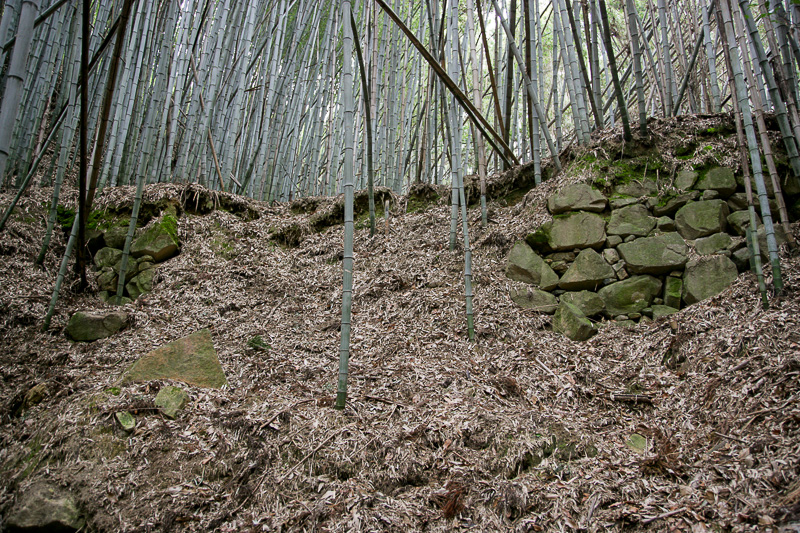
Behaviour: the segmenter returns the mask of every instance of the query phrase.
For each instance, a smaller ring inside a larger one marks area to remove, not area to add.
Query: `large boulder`
[[[688,264],[684,274],[683,295],[684,301],[690,305],[716,295],[726,289],[738,276],[737,266],[728,258],[722,255],[713,255]]]
[[[768,262],[769,258],[769,255],[765,229],[762,225],[757,231],[757,237],[759,246],[759,250],[763,260]],[[780,224],[774,224],[773,226],[776,243],[778,247],[788,242],[786,233]]]
[[[582,183],[566,186],[548,199],[548,209],[554,215],[570,211],[579,211],[602,212],[605,208],[607,204],[607,200],[604,195],[587,184]]]
[[[77,312],[70,318],[66,328],[66,333],[68,337],[75,341],[88,342],[109,337],[121,330],[128,325],[128,316],[125,312],[117,311],[119,312],[101,313]]]
[[[542,290],[552,290],[556,288],[558,284],[559,278],[549,265],[524,242],[521,241],[516,243],[509,254],[505,273],[507,277],[513,280],[539,286]]]
[[[733,172],[730,168],[724,167],[716,167],[711,169],[703,176],[699,180],[694,186],[694,188],[701,191],[710,190],[717,191],[721,197],[726,198],[733,194],[736,190],[737,186],[737,182]]]
[[[545,314],[553,314],[556,310],[558,306],[558,302],[555,296],[548,292],[533,288],[526,288],[524,289],[511,289],[510,294],[512,301],[521,307],[526,309],[530,309]]]
[[[555,332],[563,334],[573,341],[585,341],[592,337],[597,331],[595,326],[588,319],[578,307],[568,303],[562,302],[559,306],[554,315],[552,325]]]
[[[556,216],[553,221],[548,237],[548,245],[555,251],[602,247],[606,240],[605,221],[599,215],[585,212],[573,212],[568,214]]]
[[[675,216],[676,226],[681,236],[688,240],[692,240],[716,233],[724,232],[726,225],[726,219],[729,213],[728,205],[722,200],[709,200],[705,201],[692,202],[679,209]]]
[[[606,312],[611,316],[626,315],[633,313],[638,313],[650,306],[654,298],[660,294],[662,283],[659,279],[651,276],[643,275],[629,278],[612,284],[602,288],[598,293],[605,303]]]
[[[6,517],[5,526],[9,532],[72,532],[83,528],[85,522],[78,508],[74,499],[70,494],[55,486],[43,483],[37,483],[29,488],[19,497],[17,502]]]
[[[177,220],[173,210],[164,212],[161,218],[144,231],[142,235],[135,240],[131,247],[130,253],[133,257],[152,256],[156,262],[162,262],[172,257],[178,253],[179,249],[179,241],[177,233]]]
[[[567,292],[561,295],[560,300],[563,303],[568,303],[577,307],[588,317],[599,315],[605,308],[605,304],[602,298],[596,293],[588,291],[580,291],[576,292]]]
[[[688,248],[681,236],[673,232],[646,238],[637,239],[631,242],[620,244],[617,248],[618,252],[627,265],[627,269],[634,274],[664,274],[683,267],[688,259]]]
[[[636,204],[613,211],[606,231],[608,235],[618,235],[623,237],[632,236],[630,235],[641,237],[648,235],[656,224],[656,219],[651,216],[649,210],[644,206],[640,204]]]
[[[559,283],[561,289],[578,291],[588,289],[593,289],[602,284],[604,279],[611,278],[615,278],[616,274],[612,268],[600,254],[590,248],[582,250],[567,271],[562,277]]]
[[[220,388],[228,383],[214,348],[210,330],[204,329],[160,347],[146,355],[134,363],[125,373],[122,378],[122,383],[146,381],[158,379],[170,379],[183,382],[194,386],[212,388]]]

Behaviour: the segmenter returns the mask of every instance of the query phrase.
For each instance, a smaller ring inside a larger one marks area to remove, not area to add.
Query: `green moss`
[[[427,208],[431,205],[435,205],[441,197],[437,194],[432,197],[426,198],[415,197],[411,197],[408,199],[406,213],[413,213],[425,210]]]
[[[529,246],[535,250],[544,247],[549,246],[549,241],[551,224],[545,224],[532,233],[528,234],[525,239]]]
[[[75,210],[61,205],[58,205],[56,209],[56,220],[59,225],[66,231],[71,230],[73,223],[74,225]]]
[[[107,389],[106,388],[106,392],[113,396],[117,396],[121,393],[121,389],[118,387],[111,387]]]

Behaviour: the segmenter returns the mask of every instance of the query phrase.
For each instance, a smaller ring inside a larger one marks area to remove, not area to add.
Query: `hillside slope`
[[[60,234],[43,270],[32,267],[45,228],[41,209],[49,191],[37,190],[26,197],[0,240],[0,515],[7,519],[24,492],[43,480],[72,494],[91,531],[567,531],[779,531],[781,525],[797,530],[800,519],[800,301],[800,260],[782,251],[786,292],[763,311],[754,275],[744,273],[726,292],[666,318],[626,329],[606,322],[589,342],[574,343],[548,330],[549,317],[518,308],[509,300],[504,268],[509,247],[546,218],[545,198],[563,184],[586,177],[568,172],[528,194],[518,205],[493,204],[489,227],[481,229],[479,211],[471,209],[477,342],[467,342],[463,293],[463,251],[448,252],[449,207],[438,203],[408,215],[395,207],[388,237],[357,230],[349,404],[343,413],[332,409],[338,361],[342,226],[305,235],[297,247],[284,248],[269,240],[278,228],[306,222],[311,215],[293,214],[288,206],[248,202],[260,217],[249,222],[225,210],[179,218],[180,255],[158,266],[153,292],[122,308],[132,316],[132,326],[112,337],[87,344],[68,341],[62,331],[71,312],[112,308],[92,294],[78,295],[64,289],[51,332],[39,332],[64,244]],[[119,386],[120,374],[137,359],[160,345],[208,327],[230,386],[219,391],[163,381]],[[190,391],[189,405],[171,421],[152,408],[157,391],[170,383]],[[199,189],[162,184],[146,189],[149,200],[177,197]],[[131,202],[132,189],[109,189],[99,200],[101,207]],[[113,417],[120,410],[135,412],[137,428],[128,436]],[[25,393],[44,383],[42,403],[21,410]]]

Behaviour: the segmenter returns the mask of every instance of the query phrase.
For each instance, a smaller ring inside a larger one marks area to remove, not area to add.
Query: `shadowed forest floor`
[[[348,407],[342,412],[333,410],[340,339],[342,225],[306,235],[297,247],[287,249],[269,241],[277,229],[308,220],[284,205],[247,202],[260,216],[250,222],[223,210],[179,218],[180,255],[158,266],[153,292],[123,308],[132,316],[132,326],[112,337],[87,344],[67,341],[62,330],[71,312],[82,309],[111,309],[94,295],[63,290],[51,331],[40,333],[65,241],[60,233],[41,271],[33,266],[44,232],[49,189],[32,191],[0,239],[0,516],[7,514],[22,490],[43,479],[73,493],[92,531],[779,531],[800,530],[800,260],[782,251],[786,293],[763,311],[754,275],[744,274],[724,293],[665,318],[628,328],[601,322],[599,335],[578,344],[548,330],[550,317],[518,308],[509,300],[504,260],[513,243],[548,218],[544,200],[557,188],[582,176],[576,174],[547,182],[513,207],[492,203],[489,228],[481,229],[479,209],[470,209],[477,339],[468,343],[463,292],[463,248],[448,252],[449,208],[443,202],[407,215],[395,207],[388,236],[356,230],[353,326]],[[230,385],[221,391],[188,387],[191,402],[174,421],[149,408],[165,381],[117,386],[120,375],[132,362],[160,345],[208,327]],[[27,390],[45,382],[46,399],[21,415],[15,414]],[[98,200],[100,208],[132,201],[133,188],[108,189]],[[112,416],[121,409],[138,413],[136,431],[126,436]],[[182,185],[157,185],[146,189],[148,200],[180,197]],[[644,394],[644,403],[623,402],[615,394]],[[645,437],[642,450],[630,444],[633,433]],[[74,202],[75,190],[62,197]],[[266,346],[252,345],[258,335]]]

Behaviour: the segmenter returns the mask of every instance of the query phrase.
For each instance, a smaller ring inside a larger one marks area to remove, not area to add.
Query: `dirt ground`
[[[69,342],[62,331],[72,311],[111,309],[93,294],[74,294],[75,278],[68,278],[50,332],[40,332],[65,242],[57,234],[42,270],[33,266],[44,232],[48,188],[30,192],[0,239],[0,516],[7,515],[22,491],[43,479],[73,493],[92,531],[693,531],[800,531],[800,260],[783,249],[782,262],[786,291],[763,311],[754,275],[744,273],[726,292],[667,318],[629,328],[601,322],[599,335],[581,344],[549,331],[549,317],[518,308],[507,298],[511,282],[503,275],[506,254],[515,241],[546,219],[545,198],[572,177],[549,181],[512,207],[492,202],[489,227],[481,229],[479,210],[470,209],[477,340],[467,341],[462,247],[448,251],[449,206],[440,204],[406,215],[401,200],[394,210],[388,235],[356,231],[353,324],[348,404],[344,411],[333,410],[339,355],[343,227],[307,234],[296,248],[279,247],[268,239],[278,228],[309,220],[285,207],[249,202],[260,218],[248,221],[220,209],[202,216],[186,214],[179,219],[180,255],[158,266],[154,291],[122,309],[132,316],[132,326],[110,338],[86,344]],[[130,364],[157,346],[208,327],[230,386],[219,391],[162,381],[119,386],[116,381]],[[192,399],[175,421],[152,409],[156,392],[168,383],[185,387]],[[196,186],[160,185],[146,188],[150,200],[197,193]],[[100,207],[130,202],[132,188],[106,190],[98,200]],[[132,435],[123,432],[113,417],[120,409],[135,412],[137,425]],[[44,401],[21,411],[23,396],[37,384],[45,384]],[[644,437],[643,450],[630,446],[633,433]],[[0,193],[0,205],[7,206],[11,195]],[[250,346],[259,335],[267,347]]]

